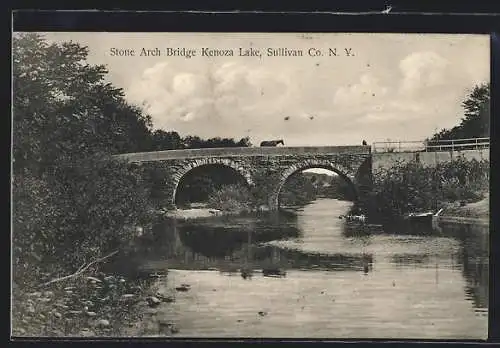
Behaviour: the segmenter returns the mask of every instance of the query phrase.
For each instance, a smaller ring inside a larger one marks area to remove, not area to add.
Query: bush
[[[89,158],[84,160],[72,161],[53,170],[51,175],[47,175],[42,179],[26,176],[15,177],[13,190],[14,202],[14,229],[13,233],[15,273],[19,279],[29,271],[34,272],[35,265],[44,265],[57,264],[65,271],[74,271],[83,264],[128,243],[136,235],[133,226],[151,221],[148,200],[148,192],[141,186],[140,173],[132,171],[127,164],[105,158]]]
[[[228,185],[222,187],[218,190],[210,194],[208,201],[208,206],[212,208],[217,209],[224,211],[250,211],[254,204],[254,200],[249,190],[245,187],[241,185]]]
[[[389,218],[402,215],[411,212],[436,209],[447,203],[459,201],[474,202],[480,200],[488,190],[489,184],[489,162],[485,160],[480,161],[474,160],[469,161],[461,156],[452,161],[440,163],[435,167],[426,167],[419,163],[413,162],[408,163],[398,162],[390,168],[383,168],[374,173],[374,188],[368,200],[368,209],[370,214],[377,218]]]

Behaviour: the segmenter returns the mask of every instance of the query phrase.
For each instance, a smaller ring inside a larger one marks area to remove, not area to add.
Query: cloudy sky
[[[360,34],[249,34],[149,33],[44,33],[46,39],[60,41],[73,40],[89,47],[89,63],[106,64],[109,70],[109,80],[124,90],[129,101],[142,106],[153,118],[154,127],[202,137],[250,137],[254,145],[265,139],[283,139],[288,146],[358,144],[364,139],[369,142],[392,140],[419,140],[431,135],[435,130],[456,125],[462,116],[461,102],[475,84],[489,81],[490,72],[489,55],[489,37],[478,35]],[[142,48],[153,49],[157,47],[163,52],[167,47],[194,49],[200,54],[202,48],[234,49],[237,54],[239,47],[260,49],[275,48],[303,49],[303,57],[194,57],[190,59],[183,57],[152,56],[119,57],[111,55],[111,48],[135,50],[137,55]],[[325,54],[320,57],[307,56],[308,48],[321,49]],[[337,48],[338,56],[328,56],[328,48]],[[345,48],[350,49],[354,56],[345,56]]]

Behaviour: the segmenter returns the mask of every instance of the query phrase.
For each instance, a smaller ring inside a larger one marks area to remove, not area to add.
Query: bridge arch
[[[320,168],[333,171],[346,181],[352,189],[356,200],[359,199],[359,192],[355,183],[356,181],[355,176],[349,169],[338,163],[326,160],[308,159],[294,163],[281,173],[269,199],[269,207],[271,210],[275,210],[279,208],[279,195],[288,178],[297,172],[313,168]]]
[[[222,166],[233,169],[235,172],[241,176],[249,187],[252,187],[254,184],[250,171],[235,161],[230,159],[224,158],[208,157],[210,158],[201,158],[187,161],[184,165],[179,168],[172,176],[173,182],[171,194],[171,203],[175,208],[176,204],[176,197],[178,188],[181,181],[188,173],[197,168],[204,166],[211,165],[215,165]]]

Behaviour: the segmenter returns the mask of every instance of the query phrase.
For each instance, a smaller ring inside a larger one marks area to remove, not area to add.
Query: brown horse
[[[261,147],[267,146],[271,146],[275,147],[280,144],[283,145],[284,145],[284,142],[281,138],[280,140],[264,141],[263,140],[260,144]]]

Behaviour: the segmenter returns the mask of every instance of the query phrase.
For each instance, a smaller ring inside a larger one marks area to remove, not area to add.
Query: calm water
[[[347,212],[351,203],[329,199],[320,199],[307,206],[273,215],[208,219],[189,223],[170,221],[156,227],[154,231],[155,239],[145,244],[141,261],[149,270],[169,268],[168,277],[158,283],[161,291],[186,283],[192,287],[188,292],[176,292],[176,302],[162,305],[147,321],[174,321],[181,331],[175,336],[194,337],[283,337],[348,338],[487,338],[488,270],[488,226],[444,225],[433,236],[419,236],[401,233],[396,235],[381,232],[367,235],[346,232],[345,223],[337,217]],[[261,270],[271,268],[286,270],[286,277],[264,277]],[[246,267],[255,270],[252,279],[243,279],[236,269]],[[152,329],[144,334],[158,335]]]

